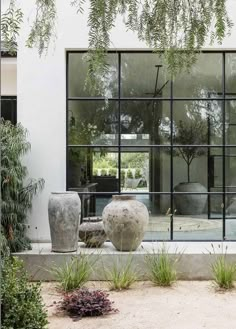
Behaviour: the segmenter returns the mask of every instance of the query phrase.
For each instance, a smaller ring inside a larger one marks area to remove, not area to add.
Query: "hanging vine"
[[[123,15],[127,29],[136,33],[140,41],[144,41],[154,52],[161,51],[165,62],[171,74],[174,75],[183,69],[188,69],[196,62],[197,54],[206,43],[213,42],[221,43],[233,26],[226,9],[226,0],[109,0],[68,0],[70,5],[74,7],[79,15],[83,14],[85,5],[89,4],[88,20],[89,32],[88,38],[89,44],[88,60],[89,64],[89,81],[94,87],[99,77],[100,83],[108,72],[107,57],[106,59],[107,51],[111,44],[111,31],[115,24],[118,15]],[[30,34],[27,41],[27,47],[37,47],[40,55],[47,49],[51,40],[56,34],[55,30],[56,16],[56,0],[35,0],[36,12]],[[16,0],[11,0],[12,4]]]

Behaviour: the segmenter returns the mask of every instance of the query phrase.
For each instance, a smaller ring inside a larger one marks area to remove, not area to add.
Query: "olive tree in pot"
[[[180,183],[174,187],[174,192],[194,192],[199,194],[175,194],[174,197],[175,206],[178,214],[189,215],[194,215],[203,213],[205,206],[206,206],[207,196],[206,194],[200,194],[208,191],[203,185],[198,182],[191,181],[191,173],[190,171],[193,160],[206,154],[207,148],[196,145],[202,145],[207,144],[207,121],[203,119],[199,113],[195,113],[184,121],[180,120],[176,126],[175,124],[174,131],[173,142],[180,146],[175,149],[173,155],[177,157],[181,157],[185,162],[187,166],[187,181]]]

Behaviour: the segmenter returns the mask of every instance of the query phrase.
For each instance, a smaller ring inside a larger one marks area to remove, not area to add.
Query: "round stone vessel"
[[[78,230],[80,221],[81,207],[81,202],[77,192],[52,192],[49,199],[48,208],[48,212],[50,229],[52,245],[52,251],[57,252],[69,252],[76,251],[78,246]]]
[[[104,230],[104,225],[101,217],[85,217],[87,218],[83,218],[83,221],[81,225],[80,223],[79,230],[79,238],[85,243],[86,247],[93,248],[98,248],[102,246],[106,239],[106,234]]]
[[[198,194],[184,194],[180,195],[176,194],[174,196],[174,201],[177,212],[177,214],[188,215],[196,215],[201,214],[203,213],[206,206],[207,200],[207,195],[205,194],[200,194],[201,193],[205,193],[208,191],[207,190],[204,186],[199,183],[195,182],[192,182],[188,183],[180,183],[176,186],[174,187],[174,191],[177,192],[195,192],[200,193]]]
[[[135,196],[125,195],[116,195],[112,197],[112,201],[104,208],[102,215],[104,226],[105,231],[108,237],[117,250],[122,251],[132,251],[136,250],[141,243],[149,220],[149,214],[146,206],[142,203],[136,200]]]

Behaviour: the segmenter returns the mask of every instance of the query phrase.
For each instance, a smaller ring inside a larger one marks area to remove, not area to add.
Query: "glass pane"
[[[208,213],[207,200],[207,195],[174,195],[174,201],[176,209],[175,209],[173,222],[174,230],[174,240],[218,240],[222,239],[222,213],[217,217],[213,219],[209,219]],[[179,208],[182,211],[178,211]]]
[[[150,100],[152,101],[129,101],[121,102],[121,143],[124,145],[133,145],[170,144],[170,103],[167,101]]]
[[[150,215],[149,219],[149,223],[144,236],[144,240],[152,241],[157,240],[170,240],[170,217],[166,213],[166,209],[168,209],[170,204],[170,195],[163,195],[159,196],[160,203],[156,203],[151,195],[137,194],[136,199],[141,202],[146,206],[148,210]],[[93,198],[94,198],[93,203],[94,204],[93,208],[87,204],[87,199],[82,203],[85,208],[81,212],[85,215],[82,217],[95,216],[101,216],[105,206],[112,201],[112,195],[99,194],[101,195],[94,195]],[[84,195],[83,198],[87,198]]]
[[[231,145],[235,144],[236,146],[236,101],[234,100],[230,101],[226,101],[225,103],[226,113],[226,144],[231,144]]]
[[[184,72],[180,74],[175,78],[174,83],[174,97],[187,97],[198,98],[209,97],[209,94],[216,94],[222,92],[222,53],[201,53],[198,57],[196,64],[191,68],[190,72]]]
[[[117,102],[109,102],[105,103],[102,101],[69,101],[68,132],[68,143],[71,145],[118,145],[118,107]]]
[[[103,148],[68,147],[68,184],[69,188],[80,188],[79,192],[88,192],[87,189],[92,183],[95,192],[118,192],[118,149],[114,148]]]
[[[211,144],[213,145],[222,144],[222,101],[214,101],[174,101],[173,120],[173,132],[174,136],[173,140],[174,144],[183,145],[198,145]],[[197,150],[200,152],[201,150]]]
[[[226,56],[226,65],[225,69],[226,79],[226,97],[232,98],[233,96],[235,99],[236,95],[236,53],[227,53]]]
[[[192,146],[193,147],[185,147],[173,148],[174,160],[173,159],[174,166],[173,170],[174,190],[177,192],[197,192],[202,193],[207,192],[208,176],[208,163],[207,148],[200,148]]]
[[[226,210],[226,239],[229,240],[236,240],[236,194],[234,193],[235,194],[230,194],[226,196],[227,207]]]
[[[88,70],[87,53],[69,53],[68,70],[68,85],[69,97],[81,97],[92,96],[88,86],[86,86],[86,81]],[[104,96],[108,98],[116,97],[118,94],[118,54],[107,54],[107,63],[109,66],[109,70],[105,78],[102,82],[105,87],[105,94],[102,94],[97,91],[93,96]],[[101,78],[98,74],[97,78],[98,84],[101,83],[102,76]]]
[[[138,148],[129,148],[122,148],[121,159],[121,188],[122,192],[130,192],[134,191],[141,192],[170,192],[170,157],[168,148]]]
[[[225,174],[226,188],[228,192],[236,192],[236,147],[231,147],[233,148],[226,148],[225,151]]]
[[[162,64],[163,61],[160,54],[146,53],[127,53],[121,55],[121,97],[170,97],[170,78],[168,77],[168,73],[166,69]]]
[[[16,124],[17,120],[17,109],[16,111],[17,106],[17,102],[16,98],[4,96],[1,96],[1,117],[5,120],[11,121],[12,124]]]
[[[170,217],[168,214],[168,210],[170,207],[170,195],[145,195],[141,196],[137,196],[137,199],[142,202],[147,206],[150,215],[149,219],[149,223],[147,231],[145,233],[144,239],[150,241],[161,240],[161,241],[170,239]]]

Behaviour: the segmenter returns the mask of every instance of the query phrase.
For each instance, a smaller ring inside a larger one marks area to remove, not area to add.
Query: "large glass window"
[[[189,72],[183,72],[171,80],[161,55],[146,51],[134,52],[117,51],[108,53],[109,70],[105,78],[97,77],[98,83],[102,81],[106,90],[92,92],[86,82],[89,67],[86,52],[67,52],[67,189],[78,191],[82,200],[82,217],[97,215],[101,216],[103,209],[110,200],[113,194],[133,194],[148,207],[150,215],[150,222],[144,240],[236,240],[236,93],[235,74],[236,52],[202,52]]]

